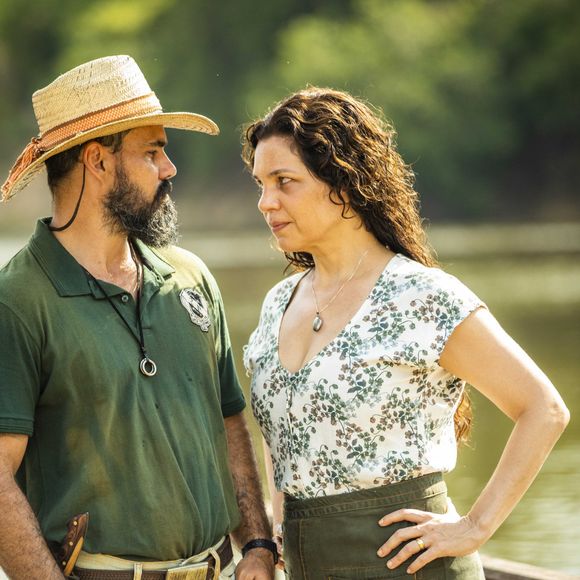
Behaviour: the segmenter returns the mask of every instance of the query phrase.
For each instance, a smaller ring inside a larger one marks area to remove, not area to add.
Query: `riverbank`
[[[501,257],[519,255],[529,256],[534,255],[580,253],[580,223],[571,222],[567,223],[489,224],[476,224],[470,225],[448,224],[432,225],[427,228],[429,240],[441,260],[445,261],[472,256],[483,257]],[[279,252],[274,249],[274,241],[265,227],[261,229],[236,231],[210,231],[199,234],[192,231],[183,231],[180,245],[195,252],[211,266],[221,268],[247,266],[260,266],[269,267],[279,262],[283,265],[283,258]],[[0,264],[4,263],[24,245],[34,226],[31,222],[29,232],[0,237]]]

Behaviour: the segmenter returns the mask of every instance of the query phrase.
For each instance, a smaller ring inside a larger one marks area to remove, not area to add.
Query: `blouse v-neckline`
[[[353,325],[355,321],[364,310],[368,302],[374,294],[377,287],[381,284],[383,279],[391,268],[393,263],[402,255],[396,252],[388,261],[376,280],[369,292],[357,310],[336,335],[331,339],[318,351],[308,359],[304,361],[301,367],[295,371],[289,370],[282,362],[280,356],[280,337],[281,327],[284,315],[299,284],[311,271],[311,268],[305,272],[300,276],[297,276],[294,284],[288,288],[287,296],[284,304],[280,303],[280,308],[278,313],[277,328],[275,335],[275,342],[276,364],[283,372],[292,377],[299,375],[312,364],[338,340],[347,332],[347,329]]]

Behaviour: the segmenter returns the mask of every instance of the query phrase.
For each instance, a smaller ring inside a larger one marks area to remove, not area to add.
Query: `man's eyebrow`
[[[158,139],[160,140],[156,140],[148,142],[144,145],[148,146],[164,148],[167,144],[168,143],[166,140]]]

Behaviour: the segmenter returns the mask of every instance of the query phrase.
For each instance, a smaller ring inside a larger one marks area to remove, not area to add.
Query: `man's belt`
[[[143,570],[141,574],[141,580],[213,580],[216,575],[216,559],[211,554],[201,562],[179,566],[166,570]],[[86,569],[75,567],[72,575],[80,580],[133,580],[135,576],[134,570],[108,570]],[[216,551],[220,561],[219,569],[222,570],[232,561],[233,553],[230,539],[228,535]]]

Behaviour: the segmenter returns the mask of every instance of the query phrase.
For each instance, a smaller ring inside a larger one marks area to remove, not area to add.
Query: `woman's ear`
[[[349,197],[346,191],[334,189],[330,189],[329,194],[329,198],[332,203],[339,206],[342,206],[342,217],[349,219],[355,217],[355,214],[352,209],[350,203]]]

